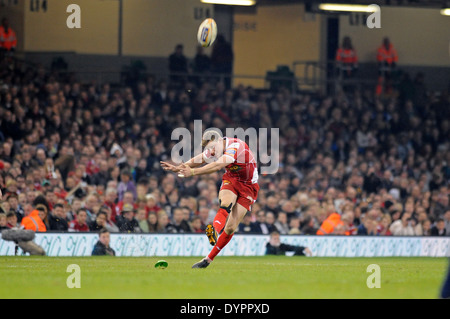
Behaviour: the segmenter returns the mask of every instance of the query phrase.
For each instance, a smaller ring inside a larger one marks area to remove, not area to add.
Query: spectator
[[[84,204],[83,207],[86,211],[88,216],[88,224],[93,222],[95,220],[96,216],[97,210],[99,207],[99,198],[97,194],[95,193],[89,193],[85,198]]]
[[[345,36],[343,40],[342,45],[336,52],[336,59],[338,70],[340,75],[345,79],[353,78],[355,73],[358,68],[358,59],[356,51],[353,47],[350,36]]]
[[[243,219],[239,225],[238,230],[239,233],[244,233],[242,234],[249,233],[254,233],[254,229],[252,227],[251,214],[250,212],[246,212],[248,213],[244,215]]]
[[[16,217],[19,223],[20,223],[24,215],[24,211],[22,206],[20,205],[18,200],[18,196],[16,193],[12,193],[7,196],[7,200],[10,206],[10,210],[12,210],[16,215]]]
[[[275,196],[269,196],[266,200],[266,205],[264,209],[266,213],[272,213],[276,217],[278,214],[279,209],[277,199]]]
[[[133,193],[130,191],[126,191],[123,195],[123,199],[117,203],[116,210],[117,211],[118,209],[120,213],[122,211],[124,206],[126,205],[130,205],[133,206],[133,209],[137,209],[137,205],[135,201]],[[117,221],[117,214],[116,216],[116,223]]]
[[[135,218],[135,211],[132,205],[128,204],[125,204],[121,212],[121,216],[117,216],[117,225],[119,229],[120,232],[133,233],[139,233],[143,231],[140,229],[138,221]]]
[[[189,226],[189,223],[191,219],[194,215],[194,213],[189,207],[185,206],[181,206],[181,207],[183,214],[183,219]]]
[[[400,219],[393,222],[390,227],[390,232],[395,236],[413,236],[415,235],[414,230],[411,224],[411,214],[406,212],[403,212]]]
[[[116,215],[120,213],[120,209],[116,203],[117,197],[117,190],[111,187],[106,189],[106,194],[105,199],[103,204],[107,206],[111,209],[111,220],[116,223]]]
[[[145,232],[140,225],[147,221],[147,217],[146,219],[147,213],[145,207],[142,208],[138,208],[136,214],[135,218],[137,221],[139,225],[139,229],[140,227],[142,231]]]
[[[211,66],[211,58],[207,55],[206,55],[202,46],[197,46],[197,50],[193,63],[193,70],[194,72],[197,85],[201,85],[201,83],[205,80],[204,75],[208,74],[210,72]]]
[[[383,42],[380,46],[377,51],[377,61],[379,64],[379,69],[385,71],[383,70],[387,70],[392,71],[394,67],[395,68],[398,61],[398,56],[396,51],[393,45],[388,37],[383,38]]]
[[[213,44],[211,56],[211,66],[212,72],[216,74],[221,76],[225,76],[225,86],[228,90],[231,86],[231,76],[233,65],[234,56],[232,48],[229,42],[227,42],[223,34],[218,34],[215,43]]]
[[[137,195],[136,186],[132,178],[132,174],[130,170],[128,169],[123,169],[120,174],[120,178],[121,180],[118,185],[118,200],[122,202],[125,193],[128,192],[132,193],[133,197],[133,201],[137,199]]]
[[[18,225],[18,221],[16,213],[12,210],[11,210],[6,214],[7,222],[7,227],[10,228],[17,228],[19,224]]]
[[[361,235],[370,236],[377,235],[377,225],[376,221],[370,218],[368,217],[370,216],[365,216],[365,217],[362,221],[362,222],[358,227],[357,231],[357,235]]]
[[[279,233],[283,235],[288,234],[290,229],[289,226],[288,222],[287,215],[285,212],[281,211],[278,214],[277,220],[275,221],[274,225]]]
[[[387,214],[384,214],[378,226],[377,233],[378,231],[378,235],[388,236],[392,235],[391,231],[389,229],[390,224],[391,226],[392,219],[390,215],[391,214],[385,213]],[[422,223],[422,228],[424,233],[425,232],[425,228],[423,228],[424,223]]]
[[[9,227],[7,225],[7,217],[5,213],[1,212],[0,215],[0,232],[4,229],[9,229]]]
[[[147,194],[146,197],[146,207],[147,213],[152,212],[156,213],[157,212],[162,208],[159,205],[155,195],[151,194]]]
[[[300,219],[297,217],[295,216],[291,218],[289,222],[289,227],[288,234],[291,235],[299,235],[301,234],[300,229]]]
[[[447,210],[450,210],[449,199],[449,195],[440,193],[437,197],[435,203],[433,211],[433,218],[435,219],[444,218],[444,215]]]
[[[139,222],[139,226],[145,234],[146,233],[154,233],[158,231],[158,217],[156,213],[152,212],[149,212],[147,218],[141,222]]]
[[[398,56],[396,51],[393,45],[388,37],[384,37],[382,45],[377,49],[377,59],[379,74],[378,84],[376,90],[376,94],[379,95],[383,92],[383,83],[385,85],[384,88],[390,91],[392,90],[392,74],[396,67],[398,60]]]
[[[35,206],[38,211],[38,216],[40,217],[46,228],[46,230],[50,230],[49,218],[48,207],[44,204],[39,203]],[[37,202],[36,200],[35,203]]]
[[[161,233],[176,233],[176,229],[174,227],[170,222],[168,215],[164,212],[158,215],[158,232]]]
[[[206,206],[201,206],[199,209],[199,213],[198,215],[201,221],[203,229],[204,227],[205,229],[207,225],[213,222],[215,214],[215,212],[211,212],[211,215],[210,213],[211,209]]]
[[[414,215],[415,221],[416,219],[416,224],[414,228],[415,235],[420,236],[424,235],[423,234],[423,222],[428,219],[428,217],[426,213],[421,206],[416,209],[416,213]]]
[[[32,230],[35,232],[46,232],[47,228],[45,224],[42,219],[42,215],[43,217],[46,213],[45,212],[45,207],[42,205],[37,205],[35,209],[31,211],[29,215],[24,216],[21,223],[21,227],[22,227],[26,230]]]
[[[104,228],[102,228],[99,232],[99,239],[95,245],[92,252],[92,256],[105,256],[103,255],[115,256],[115,250],[111,247],[110,246],[110,235],[109,231]]]
[[[186,79],[186,75],[188,72],[188,63],[187,59],[184,54],[183,49],[184,51],[184,46],[181,44],[177,44],[173,53],[169,57],[169,71],[171,74],[170,78],[172,83],[180,85]]]
[[[111,217],[112,215],[112,211],[110,207],[105,205],[102,205],[100,208],[99,212],[103,212],[106,213],[106,222],[104,227],[111,233],[119,232],[119,229],[115,222],[113,221]]]
[[[71,203],[70,208],[66,215],[66,220],[69,222],[77,218],[77,212],[82,206],[82,201],[78,198],[74,198]]]
[[[266,215],[266,222],[269,232],[269,233],[278,229],[276,227],[275,224],[275,217],[274,213],[270,212],[267,212]]]
[[[111,179],[110,178],[108,163],[106,160],[102,160],[99,164],[99,171],[92,176],[92,183],[96,185],[101,185],[106,187],[107,182]]]
[[[286,255],[287,252],[293,252],[294,255],[299,256],[311,256],[312,254],[311,250],[307,247],[290,245],[282,243],[281,244],[280,235],[277,231],[270,232],[270,239],[266,246],[266,255]]]
[[[253,227],[255,231],[255,233],[264,234],[266,235],[269,234],[269,228],[266,222],[266,214],[264,210],[258,210],[260,211],[256,212],[256,220],[254,223]]]
[[[422,236],[431,236],[431,221],[428,219],[426,219],[421,222],[422,234]]]
[[[192,230],[189,224],[185,219],[184,216],[183,209],[179,207],[175,207],[173,211],[172,220],[172,225],[177,233],[190,233],[193,231]]]
[[[195,216],[191,219],[190,226],[191,228],[193,233],[199,233],[203,234],[205,231],[205,230],[202,226],[201,220],[200,217],[196,216]]]
[[[317,231],[316,235],[328,235],[333,233],[335,227],[343,224],[342,219],[341,221],[341,216],[337,213],[335,211],[334,205],[330,204],[324,206],[326,206],[326,218],[322,223]]]
[[[435,224],[431,229],[431,236],[444,236],[448,235],[446,233],[445,223],[444,219],[440,218],[435,222]]]
[[[314,218],[310,215],[307,216],[306,215],[301,224],[301,228],[300,230],[302,235],[316,235],[316,234],[318,230],[314,225]]]
[[[15,51],[17,46],[17,39],[15,31],[9,26],[9,22],[7,18],[3,18],[2,20],[2,24],[0,27],[0,50],[2,50],[10,53]]]
[[[56,231],[64,231],[62,232],[68,231],[68,224],[66,218],[66,214],[64,210],[64,206],[62,204],[56,203],[58,204],[55,204],[53,209],[49,217],[49,223],[50,227],[49,230]]]
[[[444,213],[443,219],[445,223],[446,235],[449,236],[450,236],[450,209],[448,210]]]
[[[344,223],[342,224],[343,230],[343,234],[346,235],[355,235],[357,232],[357,230],[354,224],[354,213],[351,211],[345,211],[341,216],[341,221]]]
[[[107,214],[105,211],[99,211],[96,216],[95,220],[94,221],[90,223],[89,227],[90,231],[96,232],[100,232],[102,229],[106,228]]]
[[[76,219],[73,220],[69,222],[68,229],[69,232],[86,232],[90,231],[89,227],[86,221],[87,221],[87,213],[85,209],[81,208],[77,210],[76,215]]]

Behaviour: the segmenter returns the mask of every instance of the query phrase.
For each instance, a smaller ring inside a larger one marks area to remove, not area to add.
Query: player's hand
[[[189,177],[193,176],[193,171],[190,166],[189,166],[185,164],[181,164],[180,166],[179,175],[183,175],[185,177]]]
[[[180,171],[180,170],[179,166],[176,166],[166,162],[162,161],[160,161],[161,167],[166,171],[171,171],[176,173]]]
[[[312,252],[307,246],[304,250],[305,257],[306,256],[310,256],[308,257],[312,256]]]

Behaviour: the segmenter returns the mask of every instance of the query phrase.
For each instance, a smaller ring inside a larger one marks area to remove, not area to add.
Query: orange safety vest
[[[10,27],[8,28],[8,32],[6,32],[4,27],[0,25],[0,48],[3,48],[9,51],[12,49],[15,49],[17,45],[17,41],[16,34],[12,28]]]
[[[386,62],[389,64],[395,63],[399,60],[398,59],[397,53],[392,44],[390,44],[388,49],[383,45],[380,46],[377,51],[377,61],[380,62]]]
[[[32,230],[36,232],[46,232],[47,230],[45,225],[41,218],[39,216],[39,211],[37,210],[33,210],[29,215],[24,217],[21,222],[21,227],[22,225],[24,229],[28,230]]]
[[[336,226],[342,224],[341,217],[338,213],[333,213],[325,219],[316,233],[318,235],[326,235],[331,234]]]
[[[336,57],[336,61],[341,62],[347,64],[356,64],[358,61],[356,53],[357,52],[353,49],[346,49],[340,48],[337,50]]]

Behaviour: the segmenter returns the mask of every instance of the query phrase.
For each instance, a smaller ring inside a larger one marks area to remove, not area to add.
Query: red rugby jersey
[[[230,138],[224,137],[226,142],[223,155],[233,161],[232,163],[226,166],[226,172],[223,177],[228,177],[233,178],[240,182],[254,184],[258,182],[258,177],[257,164],[254,156],[247,144],[243,141],[237,138]],[[204,159],[211,159],[212,157],[209,149],[206,149],[203,153]],[[218,158],[219,156],[214,156]]]

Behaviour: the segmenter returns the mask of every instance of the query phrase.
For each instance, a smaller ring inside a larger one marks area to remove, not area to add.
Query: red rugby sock
[[[214,219],[213,225],[218,235],[222,231],[226,223],[227,217],[228,217],[228,213],[225,209],[221,208],[220,208],[217,213]]]
[[[216,244],[212,249],[208,256],[208,258],[212,261],[222,249],[226,246],[233,236],[234,233],[230,235],[229,235],[225,232],[223,232],[219,237]]]

